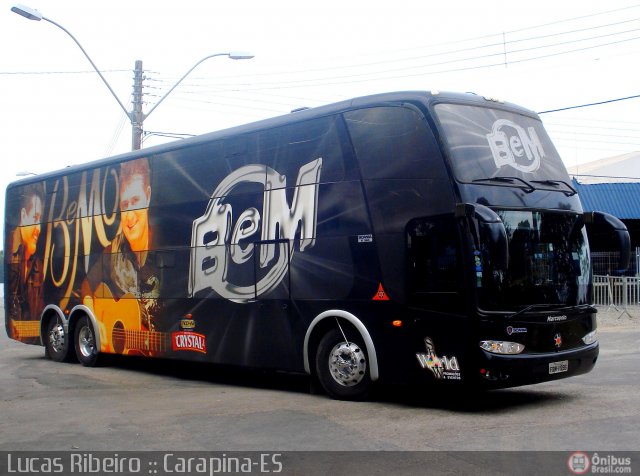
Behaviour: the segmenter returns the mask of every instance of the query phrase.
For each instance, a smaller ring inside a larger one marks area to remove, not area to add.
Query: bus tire
[[[351,337],[347,343],[342,333],[339,329],[332,329],[325,334],[320,341],[317,350],[315,363],[317,379],[330,397],[341,400],[364,400],[368,395],[373,385],[369,374],[367,352],[359,335]]]
[[[71,360],[72,355],[71,348],[71,341],[70,337],[65,330],[63,324],[58,316],[51,316],[47,322],[46,333],[44,337],[45,351],[45,356],[56,362],[66,362]]]
[[[98,364],[99,351],[96,346],[95,331],[91,322],[87,316],[81,316],[78,320],[75,326],[74,335],[74,341],[76,354],[79,361],[83,366],[92,367]]]

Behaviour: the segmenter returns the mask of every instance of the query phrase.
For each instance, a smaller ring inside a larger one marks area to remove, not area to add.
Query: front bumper
[[[586,373],[592,370],[597,360],[599,353],[599,344],[596,342],[590,345],[574,349],[549,353],[534,353],[514,355],[499,355],[480,350],[481,354],[476,376],[478,383],[484,387],[491,388],[501,388],[524,385],[565,378]]]

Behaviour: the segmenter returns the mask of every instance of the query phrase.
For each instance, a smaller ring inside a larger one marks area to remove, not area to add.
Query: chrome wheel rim
[[[65,333],[64,328],[61,323],[57,322],[49,331],[48,337],[49,337],[50,348],[56,353],[62,352],[64,350],[65,342]]]
[[[361,382],[364,378],[366,374],[366,360],[364,352],[357,344],[343,342],[336,345],[329,354],[329,370],[334,380],[340,385],[349,387],[354,386]]]
[[[90,357],[95,354],[95,341],[94,336],[92,330],[88,326],[84,326],[79,332],[78,337],[78,346],[81,353],[84,357]]]

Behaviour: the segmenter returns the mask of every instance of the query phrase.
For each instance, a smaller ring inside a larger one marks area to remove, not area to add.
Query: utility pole
[[[254,57],[253,55],[245,52],[228,52],[212,54],[207,56],[199,61],[164,94],[146,114],[142,112],[142,100],[143,76],[142,61],[138,60],[135,63],[133,92],[132,105],[132,111],[127,111],[127,109],[115,93],[101,72],[76,38],[63,26],[44,16],[37,10],[21,5],[15,5],[10,9],[15,13],[30,20],[37,21],[43,20],[52,24],[62,30],[75,42],[106,86],[132,124],[132,150],[137,150],[141,149],[143,129],[142,127],[145,120],[156,108],[185,78],[194,69],[201,63],[206,60],[218,56],[226,56],[233,60],[250,59]]]
[[[130,114],[130,118],[132,126],[132,150],[137,150],[141,149],[142,137],[143,131],[142,127],[144,120],[144,116],[142,110],[142,102],[143,74],[142,61],[138,59],[135,63],[132,102],[132,110]]]

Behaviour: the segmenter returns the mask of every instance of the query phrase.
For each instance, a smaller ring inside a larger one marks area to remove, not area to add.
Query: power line
[[[53,75],[88,74],[96,74],[96,70],[88,70],[84,71],[18,71],[14,72],[8,71],[0,71],[0,75]],[[121,70],[100,70],[101,73],[115,73],[124,72],[131,73],[131,69],[125,70]]]
[[[640,140],[633,141],[629,142],[609,141],[600,139],[582,139],[582,138],[578,140],[582,143],[596,143],[604,145],[610,144],[620,146],[640,146]],[[554,135],[554,138],[559,141],[563,141],[568,142],[572,141],[574,139],[570,138],[558,137]]]
[[[357,79],[350,79],[360,77],[366,74],[330,77],[319,79],[311,79],[295,80],[284,82],[260,84],[246,84],[242,91],[254,91],[280,89],[286,89],[306,87],[314,87],[358,83],[368,81],[381,81],[393,79],[459,72],[478,70],[505,66],[505,62],[502,61],[480,65],[470,66],[432,71],[424,71],[416,73],[399,75],[395,74],[375,77],[364,77]],[[605,46],[609,46],[630,41],[640,40],[640,36],[632,38],[583,48],[579,48],[528,58],[517,60],[511,60],[506,63],[511,64],[528,62],[578,52],[590,50]],[[237,84],[228,84],[225,86],[230,87],[238,88]]]
[[[508,33],[513,33],[550,26],[568,22],[573,21],[605,15],[612,13],[617,13],[623,11],[640,7],[640,4],[629,5],[629,6],[611,10],[585,15],[577,17],[573,17],[544,24],[530,27],[526,27],[519,29],[505,32]]]
[[[305,70],[304,73],[319,71],[342,70],[409,61],[464,52],[493,47],[503,47],[510,44],[523,42],[609,27],[638,20],[634,18],[608,24],[544,35],[506,41],[501,41],[469,48],[446,51],[416,57],[395,59],[370,63]],[[354,75],[328,77],[323,80],[347,79],[375,74],[404,71],[453,63],[484,59],[497,56],[507,55],[525,51],[539,49],[609,36],[622,34],[638,30],[630,30],[604,35],[533,47],[525,49],[509,51],[502,51],[491,54],[408,67],[392,70],[376,71]],[[625,7],[570,18],[495,34],[481,36],[473,38],[443,43],[431,46],[443,46],[484,39],[498,37],[502,38],[506,35],[544,28],[561,24],[622,12],[640,7],[638,4]],[[74,74],[81,74],[96,73],[92,71],[52,71],[50,72],[0,72],[4,75]],[[506,64],[504,62],[494,64],[482,65],[476,67],[439,71],[435,73],[452,72],[471,69],[491,67]],[[281,74],[292,74],[300,71],[291,71],[284,73],[259,73],[252,75],[244,75],[252,77]],[[295,84],[301,82],[318,81],[318,79],[309,79],[288,82]],[[132,70],[106,70],[103,72],[129,72]],[[542,55],[541,57],[525,59],[520,61],[527,61],[548,57]],[[411,50],[428,48],[429,46],[413,48]],[[374,80],[393,79],[388,77],[373,79]],[[557,53],[564,54],[580,50],[570,50],[572,51]],[[594,48],[608,45],[608,44],[591,46]],[[514,62],[507,60],[506,65]]]
[[[640,98],[640,94],[631,96],[620,98],[591,103],[579,105],[565,107],[551,110],[543,111],[538,112],[539,116],[541,114],[551,113],[568,110],[586,107],[605,104],[621,101],[632,99]]]
[[[180,91],[180,97],[183,101],[208,102],[213,102],[203,99],[203,97],[212,98],[232,99],[227,95],[221,94],[225,91],[204,92],[186,91]],[[280,101],[251,98],[253,99],[248,99],[244,98],[238,98],[239,101],[246,102],[263,104],[279,106],[290,108],[291,106],[291,101],[286,103]],[[308,102],[310,98],[296,98],[296,102],[303,100]]]
[[[457,68],[444,69],[433,71],[421,71],[416,73],[396,75],[401,72],[450,64],[460,63],[505,56],[503,51],[485,55],[450,60],[389,70],[365,72],[361,73],[335,76],[327,76],[323,78],[314,78],[262,83],[256,83],[255,86],[250,83],[244,85],[250,87],[241,89],[245,91],[255,91],[271,89],[281,89],[296,88],[308,86],[320,86],[346,84],[367,81],[378,81],[401,78],[484,69],[538,60],[615,45],[631,41],[640,40],[640,36],[578,48],[571,49],[527,58],[509,60],[471,66],[464,66]],[[616,33],[609,35],[604,35],[583,39],[557,43],[530,48],[528,50],[542,49],[576,42],[596,39],[622,33]],[[215,86],[221,88],[238,88],[238,83],[220,83]],[[506,53],[511,54],[526,51],[522,49]],[[375,76],[381,74],[385,76]]]
[[[128,119],[125,115],[121,112],[118,122],[111,139],[105,150],[105,156],[109,156],[111,155]]]
[[[583,117],[579,116],[568,116],[564,115],[555,117],[549,122],[545,122],[545,124],[550,124],[562,126],[563,125],[570,125],[585,128],[597,128],[602,129],[606,127],[601,126],[603,122],[616,125],[617,126],[610,129],[628,130],[636,130],[640,125],[640,121],[630,121],[615,119],[605,120],[603,121],[600,117],[596,118]],[[618,126],[629,126],[627,125],[634,126],[634,128],[630,129]],[[568,122],[568,124],[563,124],[563,121]],[[576,124],[576,122],[582,122],[582,124]],[[594,123],[594,125],[588,124],[590,123]]]
[[[272,90],[276,89],[281,90],[309,86],[313,87],[370,81],[380,81],[406,77],[483,69],[536,60],[609,46],[625,42],[639,40],[640,36],[610,42],[606,42],[532,57],[503,61],[430,71],[427,69],[443,65],[485,60],[530,51],[546,49],[579,42],[592,41],[614,36],[626,35],[640,30],[630,29],[563,41],[554,41],[525,48],[505,50],[506,46],[543,39],[565,37],[570,34],[579,33],[617,26],[640,20],[638,17],[621,21],[544,35],[506,40],[473,47],[439,52],[418,57],[402,58],[383,61],[310,69],[303,71],[288,71],[288,75],[299,73],[306,74],[319,71],[326,72],[338,70],[345,71],[352,69],[387,64],[405,63],[419,59],[447,56],[464,52],[501,47],[500,51],[492,53],[410,66],[342,75],[330,75],[323,78],[303,78],[295,80],[260,83],[244,83],[240,89],[244,92]],[[589,18],[601,16],[636,8],[640,5],[631,6],[529,27],[507,32],[511,34]],[[191,88],[214,87],[219,93],[231,88],[238,91],[238,81],[232,83],[218,83],[211,86],[191,82]],[[243,75],[242,79],[280,75],[285,73],[272,72]],[[476,38],[481,39],[497,37],[498,33]],[[458,44],[468,40],[459,40],[442,45]],[[406,74],[407,71],[423,69],[412,74]],[[226,76],[226,78],[237,78],[237,76]],[[156,81],[165,82],[161,79]],[[402,76],[397,76],[402,72]]]
[[[170,138],[175,138],[182,139],[196,136],[195,134],[181,133],[168,132],[156,131],[143,131],[143,141],[149,137],[154,136]]]
[[[592,138],[597,136],[602,137],[610,138],[627,139],[635,141],[640,143],[640,135],[624,135],[607,133],[587,132],[576,132],[569,130],[560,130],[548,129],[554,131],[554,135],[559,136],[571,136],[573,137],[584,136]]]
[[[545,121],[545,127],[550,130],[556,130],[562,132],[567,132],[565,128],[570,128],[572,133],[583,135],[591,135],[593,130],[604,131],[614,131],[631,132],[640,134],[640,123],[637,128],[604,127],[593,125],[593,126],[569,123],[567,124],[563,124]],[[619,137],[636,137],[632,135],[628,136],[616,135]],[[575,132],[575,130],[583,129],[585,131]],[[640,135],[636,136],[640,139]],[[606,122],[613,122],[611,121],[603,121]]]
[[[571,173],[570,175],[573,177],[583,177],[598,178],[617,179],[640,180],[640,177],[620,176],[597,175],[586,174],[578,173]],[[578,164],[577,166],[579,169],[582,165],[583,166],[587,164]]]
[[[238,107],[238,104],[231,104],[227,102],[205,100],[200,98],[199,99],[189,98],[181,98],[182,101],[198,104],[211,104],[217,106]],[[279,113],[283,112],[282,109],[277,109],[260,107],[256,106],[242,106],[243,108],[248,109],[255,111],[259,111],[273,113]],[[206,110],[205,108],[201,108],[191,107],[191,109],[198,110]],[[231,99],[229,98],[225,97],[225,99]]]
[[[556,24],[610,13],[637,7],[635,6],[581,17],[515,30],[509,32],[492,34],[468,40],[460,40],[453,42],[440,44],[435,46],[454,44],[487,38],[500,37],[500,41],[478,46],[439,52],[424,55],[373,62],[352,64],[341,66],[334,66],[311,69],[276,72],[246,74],[242,77],[255,77],[279,75],[287,75],[300,73],[323,72],[334,70],[343,70],[388,64],[398,63],[434,57],[450,55],[494,47],[502,48],[510,44],[527,42],[540,39],[550,38],[599,29],[620,25],[640,20],[640,18],[627,19],[622,21],[550,34],[518,39],[503,40],[503,35],[533,29],[537,29]],[[633,29],[562,42],[558,42],[519,50],[503,51],[503,49],[495,53],[424,65],[413,66],[409,68],[395,69],[396,71],[443,64],[454,62],[471,60],[516,53],[531,50],[596,39],[638,31],[638,29]],[[376,71],[362,74],[373,74],[381,72]],[[429,46],[420,47],[420,49],[429,48]],[[227,78],[236,76],[224,76]]]

